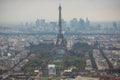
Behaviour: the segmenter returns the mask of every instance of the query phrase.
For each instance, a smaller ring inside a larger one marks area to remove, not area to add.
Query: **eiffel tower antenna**
[[[59,7],[61,4],[61,0],[59,0]]]

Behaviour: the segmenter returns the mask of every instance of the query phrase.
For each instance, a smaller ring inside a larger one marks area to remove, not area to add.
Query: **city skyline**
[[[58,12],[59,0],[0,0],[0,13],[1,11],[0,18],[0,23],[17,23],[31,21],[35,21],[37,19],[45,19],[55,21],[53,20],[58,21]],[[62,18],[68,21],[75,17],[76,18],[81,18],[85,19],[87,17],[92,21],[120,21],[120,15],[119,17],[120,12],[119,9],[120,5],[120,1],[118,0],[85,0],[62,0]]]

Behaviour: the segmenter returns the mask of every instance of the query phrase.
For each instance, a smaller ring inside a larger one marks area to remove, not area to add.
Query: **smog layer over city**
[[[120,0],[0,0],[0,80],[120,80]]]

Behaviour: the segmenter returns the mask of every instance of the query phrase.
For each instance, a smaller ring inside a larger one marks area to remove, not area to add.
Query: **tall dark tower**
[[[61,4],[59,4],[59,22],[58,27],[59,27],[58,31],[59,31],[57,36],[56,47],[61,48],[65,48],[66,46],[66,42],[64,38],[64,36],[62,32],[62,28],[61,15],[61,11],[62,7],[61,9]]]

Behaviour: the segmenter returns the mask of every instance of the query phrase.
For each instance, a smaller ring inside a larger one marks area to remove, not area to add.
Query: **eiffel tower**
[[[66,39],[65,41],[64,36],[62,32],[62,28],[61,15],[61,10],[62,8],[60,3],[59,5],[59,9],[58,7],[59,11],[59,22],[58,27],[59,27],[58,31],[59,31],[57,35],[56,46],[58,48],[62,48],[62,49],[66,48]]]

